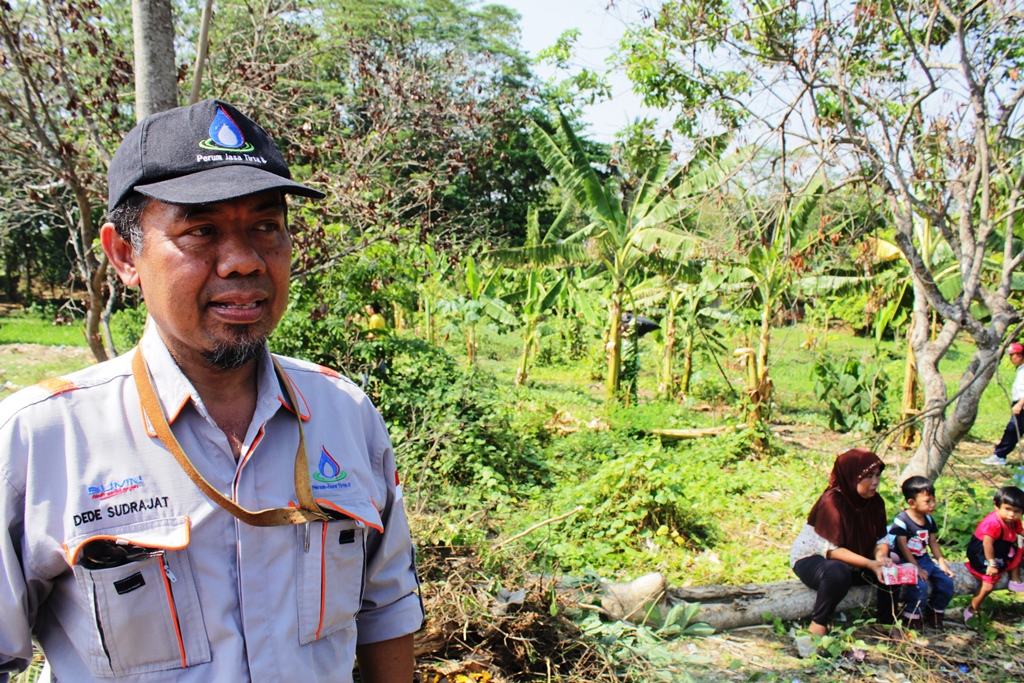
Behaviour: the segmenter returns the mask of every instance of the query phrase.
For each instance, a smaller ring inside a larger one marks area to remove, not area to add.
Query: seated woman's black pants
[[[892,625],[895,621],[894,587],[879,585],[873,571],[854,567],[841,561],[828,559],[819,555],[798,560],[792,569],[804,584],[817,592],[812,621],[823,626],[829,625],[836,608],[854,585],[872,585],[877,587],[876,604],[876,622],[883,625]]]

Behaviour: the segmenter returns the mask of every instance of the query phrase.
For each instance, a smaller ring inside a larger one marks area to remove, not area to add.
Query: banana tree
[[[567,279],[563,274],[553,284],[544,285],[542,270],[534,269],[528,273],[525,289],[501,298],[507,304],[518,303],[520,307],[519,326],[522,336],[522,350],[520,360],[514,380],[514,385],[518,387],[526,383],[528,376],[529,361],[538,344],[540,333],[540,323],[543,316],[552,309],[560,298]]]
[[[485,278],[478,272],[475,261],[471,256],[467,256],[463,264],[463,280],[460,284],[461,295],[438,302],[438,311],[449,316],[450,322],[445,331],[460,330],[464,336],[468,366],[475,365],[478,349],[476,333],[478,323],[486,317],[506,325],[515,326],[517,320],[496,293],[498,268]]]
[[[748,203],[748,218],[754,222],[753,228],[758,239],[746,254],[743,262],[735,267],[730,275],[733,282],[747,282],[751,284],[750,299],[756,303],[754,310],[758,327],[756,346],[738,349],[734,355],[744,359],[746,366],[746,387],[749,425],[761,425],[765,419],[773,388],[770,372],[769,352],[771,337],[771,325],[779,303],[793,292],[794,281],[790,258],[799,253],[809,229],[811,215],[824,193],[824,178],[820,174],[814,176],[798,194],[784,199],[766,212],[754,210]],[[755,451],[763,450],[764,442],[756,436],[754,442]]]
[[[451,275],[452,267],[446,254],[437,252],[428,242],[420,245],[415,244],[411,247],[409,258],[415,262],[422,264],[423,273],[416,288],[419,307],[423,315],[424,339],[431,344],[436,343],[435,334],[436,322],[435,318],[439,304],[449,293],[446,283]]]
[[[737,350],[737,356],[744,359],[746,366],[746,391],[748,402],[748,425],[762,424],[773,388],[769,370],[769,351],[771,335],[771,325],[778,304],[783,297],[790,292],[792,281],[788,260],[775,244],[765,247],[756,243],[747,254],[745,264],[738,267],[732,273],[733,277],[751,282],[757,303],[758,332],[756,346]]]
[[[724,345],[714,327],[722,320],[732,318],[731,313],[712,307],[713,302],[720,296],[726,275],[712,272],[693,262],[684,264],[671,274],[656,277],[635,288],[635,303],[640,310],[659,305],[663,309],[661,364],[659,375],[658,396],[663,399],[674,399],[677,395],[688,396],[690,389],[694,354],[701,339],[710,353],[724,351]],[[682,344],[682,374],[677,380],[675,366],[678,343]]]
[[[668,140],[659,144],[650,165],[641,176],[634,191],[625,192],[615,178],[603,181],[592,166],[579,139],[564,116],[559,114],[560,141],[535,123],[531,130],[532,141],[542,161],[564,192],[566,206],[573,204],[588,218],[588,224],[557,243],[505,251],[498,258],[509,258],[510,252],[535,263],[554,263],[601,264],[608,277],[606,331],[607,368],[606,377],[606,394],[609,400],[616,400],[620,393],[621,363],[621,341],[620,321],[629,286],[641,271],[662,258],[676,258],[687,253],[698,241],[694,232],[684,229],[686,216],[694,211],[699,199],[723,174],[725,163],[697,171],[689,166],[673,170],[674,155]]]

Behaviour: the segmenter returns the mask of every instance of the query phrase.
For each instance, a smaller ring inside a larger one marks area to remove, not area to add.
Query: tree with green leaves
[[[729,274],[732,282],[749,284],[747,301],[757,328],[749,347],[736,351],[746,364],[746,394],[749,426],[761,426],[766,418],[773,390],[769,355],[772,328],[781,305],[793,297],[799,273],[792,265],[817,237],[810,229],[812,215],[824,191],[824,178],[816,173],[806,185],[791,196],[783,191],[782,196],[759,198],[745,191],[739,220],[749,222],[751,245]],[[766,444],[757,436],[755,446],[761,448]]]
[[[532,139],[540,157],[564,194],[565,202],[578,208],[589,222],[558,243],[517,249],[517,257],[539,263],[599,264],[608,278],[606,343],[607,357],[606,392],[610,401],[619,397],[621,366],[621,318],[630,287],[641,279],[646,270],[658,270],[667,262],[686,254],[699,241],[695,231],[686,227],[686,217],[696,215],[700,201],[721,175],[720,167],[712,164],[700,169],[698,164],[676,165],[671,143],[667,140],[657,144],[648,164],[640,169],[633,183],[624,183],[621,175],[601,179],[579,138],[565,116],[560,114],[558,133],[533,124]]]
[[[86,289],[85,333],[90,349],[97,360],[105,360],[114,350],[102,324],[114,300],[108,282],[108,262],[95,243],[106,205],[106,169],[112,150],[134,121],[120,103],[133,74],[120,29],[131,24],[123,7],[101,5],[94,0],[47,0],[43,2],[0,2],[0,64],[0,106],[6,122],[0,129],[0,180],[6,188],[1,194],[5,203],[15,203],[22,221],[37,228],[45,224],[66,231],[74,258],[74,279]]]
[[[696,345],[702,341],[710,353],[722,350],[719,334],[713,329],[718,322],[718,313],[725,317],[729,314],[715,311],[710,304],[721,294],[719,290],[725,279],[723,274],[713,273],[700,262],[685,261],[678,263],[676,267],[641,284],[634,291],[634,301],[639,309],[659,305],[662,316],[661,336],[662,344],[658,391],[659,398],[669,400],[689,394]],[[675,363],[680,340],[683,366],[681,376],[676,377]]]
[[[956,446],[974,424],[981,395],[997,368],[1005,344],[1016,333],[1021,316],[1011,296],[1014,271],[1024,262],[1019,215],[1024,207],[1024,177],[1019,133],[1024,59],[1024,25],[1014,2],[917,0],[895,3],[868,1],[849,3],[772,0],[754,3],[666,2],[650,24],[627,33],[622,54],[633,82],[650,103],[674,108],[679,128],[741,129],[744,136],[772,139],[780,150],[777,172],[788,178],[794,147],[825,164],[836,186],[853,183],[878,189],[885,198],[895,229],[894,239],[909,265],[915,298],[910,337],[924,391],[920,444],[902,475],[938,476]],[[960,266],[961,286],[952,296],[942,291],[914,230],[921,218],[937,230]],[[951,397],[939,366],[961,332],[969,334],[977,349]],[[942,321],[934,340],[929,332],[932,311]],[[999,263],[996,275],[986,273],[986,259]]]
[[[545,283],[545,269],[531,263],[523,286],[501,296],[501,299],[513,309],[518,311],[519,327],[522,339],[522,350],[519,363],[513,384],[518,387],[524,385],[528,381],[529,362],[539,343],[541,319],[554,307],[561,297],[567,281],[565,274]],[[553,231],[549,228],[542,237],[540,233],[540,224],[536,207],[531,207],[528,213],[527,236],[526,247],[533,247],[551,243]]]
[[[480,271],[473,256],[466,256],[463,262],[461,281],[457,282],[455,296],[438,302],[438,310],[449,318],[448,331],[461,331],[465,341],[467,365],[473,366],[476,362],[478,348],[477,333],[478,324],[485,320],[493,320],[505,325],[514,326],[518,322],[515,316],[510,313],[499,295],[499,269],[494,268],[488,276]]]

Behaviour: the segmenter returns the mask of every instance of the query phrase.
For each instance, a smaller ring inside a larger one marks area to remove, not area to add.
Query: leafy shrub
[[[734,391],[726,382],[717,370],[711,371],[700,370],[694,373],[690,382],[690,390],[688,398],[713,404],[727,403],[735,401],[737,397]]]
[[[110,326],[114,344],[120,354],[137,345],[144,331],[147,314],[145,303],[140,303],[138,308],[123,308],[114,312],[111,317]]]
[[[841,432],[856,430],[865,432],[881,430],[889,424],[890,418],[887,408],[886,393],[889,383],[888,377],[882,368],[871,369],[856,359],[841,361],[822,356],[812,365],[812,376],[814,380],[814,392],[816,399],[825,403],[829,411],[829,428]]]
[[[26,315],[50,321],[54,321],[58,313],[58,307],[54,302],[50,301],[38,302],[40,301],[33,301],[24,309]]]
[[[993,508],[992,501],[994,489],[986,487],[979,487],[975,483],[963,480],[940,480],[937,487],[937,495],[940,501],[945,503],[944,510],[940,505],[934,516],[938,525],[944,553],[948,557],[965,557],[968,543],[978,524]]]
[[[406,490],[413,496],[439,498],[441,503],[460,506],[471,501],[492,500],[539,481],[545,471],[534,440],[520,433],[513,424],[514,412],[493,377],[478,369],[465,370],[444,350],[419,339],[392,333],[368,337],[363,326],[350,320],[358,311],[358,302],[348,296],[327,297],[311,281],[293,285],[291,306],[271,340],[275,351],[331,367],[358,381],[365,375],[368,381],[367,391],[387,423],[405,481]]]
[[[868,293],[864,292],[838,298],[830,304],[829,310],[832,316],[844,321],[860,334],[870,328],[873,317],[867,314],[869,299]]]
[[[586,357],[588,348],[596,345],[600,347],[600,333],[591,328],[577,315],[550,317],[540,328],[541,336],[536,361],[538,366],[547,366],[580,361]]]
[[[544,480],[545,470],[535,442],[516,429],[510,403],[491,375],[479,370],[462,368],[443,351],[421,340],[390,337],[380,343],[387,346],[390,360],[387,374],[374,388],[377,404],[389,427],[396,452],[401,459],[409,490],[420,495],[443,495],[447,489],[458,502],[467,499],[485,500],[503,497]]]
[[[553,550],[564,564],[574,567],[596,564],[608,567],[620,567],[635,564],[638,554],[665,545],[704,546],[715,534],[715,524],[704,517],[688,492],[690,484],[686,469],[674,453],[653,441],[636,443],[626,452],[601,462],[591,476],[563,490],[561,507],[583,506],[585,511],[563,527]]]

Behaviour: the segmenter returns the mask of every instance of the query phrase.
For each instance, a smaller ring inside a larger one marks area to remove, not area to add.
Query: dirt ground
[[[696,655],[710,658],[711,663],[695,667],[690,675],[700,683],[716,681],[777,681],[813,683],[828,681],[875,681],[889,683],[948,681],[1024,681],[1024,625],[1019,620],[1024,611],[1017,610],[1018,622],[994,625],[991,632],[984,635],[957,622],[951,622],[943,633],[925,632],[907,643],[874,634],[867,626],[857,629],[848,643],[849,651],[837,657],[798,658],[791,635],[777,635],[772,626],[750,627],[691,641],[682,646]],[[1002,641],[1002,648],[995,641]]]
[[[50,375],[87,366],[94,360],[89,348],[73,346],[49,346],[19,343],[0,345],[0,400],[27,385],[43,379]]]
[[[72,360],[78,360],[85,364],[89,363],[93,358],[90,349],[86,347],[70,346],[50,346],[20,343],[0,345],[0,363],[16,362],[31,365],[37,365],[57,359]]]

